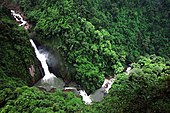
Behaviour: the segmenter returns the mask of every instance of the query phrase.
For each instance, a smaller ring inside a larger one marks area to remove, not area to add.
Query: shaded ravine
[[[85,90],[77,90],[77,88],[73,87],[64,87],[65,84],[62,79],[57,78],[54,74],[49,72],[48,66],[46,62],[47,58],[47,54],[41,54],[38,50],[35,44],[31,38],[30,41],[30,42],[34,49],[37,57],[41,63],[45,73],[45,76],[39,81],[34,85],[37,87],[42,88],[46,90],[47,91],[49,91],[53,89],[68,90],[72,91],[76,94],[82,96],[83,100],[85,103],[86,104],[91,104],[93,102],[97,102],[101,101],[108,92],[111,87],[112,84],[115,79],[111,78],[112,79],[105,79],[105,80],[101,88],[95,91],[95,93],[88,95],[87,94]]]
[[[57,78],[53,73],[50,73],[49,68],[47,64],[47,62],[48,54],[46,54],[40,53],[35,44],[33,40],[31,39],[30,38],[30,42],[32,46],[34,49],[36,56],[41,63],[43,70],[44,70],[45,76],[36,83],[35,86],[41,88],[45,89],[46,91],[50,91],[52,89],[59,89],[64,91],[68,90],[72,91],[76,94],[82,96],[82,98],[86,105],[87,104],[91,104],[93,102],[97,102],[101,101],[108,92],[111,87],[111,86],[115,80],[114,78],[108,78],[110,79],[105,78],[105,80],[101,88],[97,90],[92,94],[88,95],[87,94],[85,90],[78,90],[74,87],[65,87],[64,88],[65,84],[62,79]],[[29,24],[25,21],[24,20],[22,16],[14,11],[15,10],[11,10],[11,13],[17,22],[20,23],[19,26],[23,26],[26,30],[29,28]]]

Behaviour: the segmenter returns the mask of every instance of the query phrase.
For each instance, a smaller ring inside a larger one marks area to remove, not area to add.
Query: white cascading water
[[[44,75],[43,80],[48,80],[50,78],[56,77],[54,74],[49,72],[48,66],[46,62],[47,58],[46,59],[46,55],[42,54],[40,54],[35,44],[31,38],[30,41],[30,42],[33,47],[35,51],[36,57],[40,60],[43,70],[44,68],[45,77]]]
[[[105,78],[104,82],[101,88],[96,90],[94,93],[89,95],[91,100],[94,102],[99,102],[103,100],[107,93],[108,94],[109,93],[109,89],[110,89],[112,85],[115,80],[115,78],[111,78],[109,79]]]
[[[24,26],[27,22],[23,20],[22,16],[19,14],[15,13],[14,9],[13,11],[12,9],[11,12],[13,16],[17,22],[21,22],[22,23],[18,25],[20,26]]]
[[[104,89],[105,93],[109,93],[109,89],[110,89],[112,85],[115,80],[115,78],[110,78],[112,79],[105,79],[103,84],[102,87]]]
[[[71,90],[75,92],[78,92],[81,97],[82,95],[83,100],[85,103],[85,104],[89,105],[93,102],[98,102],[102,101],[105,95],[105,94],[109,93],[109,89],[110,89],[112,85],[115,80],[115,78],[107,79],[105,78],[104,82],[101,88],[97,90],[92,94],[88,95],[87,94],[85,91],[86,90],[81,90],[77,91],[77,89],[73,87],[65,87],[64,90]]]
[[[50,91],[53,87],[54,88],[58,89],[56,88],[67,90],[72,90],[81,96],[82,96],[84,102],[89,105],[90,103],[91,105],[92,101],[96,102],[100,101],[104,98],[104,94],[108,93],[108,92],[112,85],[115,79],[114,78],[108,79],[105,78],[105,80],[101,88],[97,90],[96,91],[95,93],[91,94],[88,96],[86,92],[83,90],[81,90],[77,91],[77,89],[73,87],[66,87],[64,88],[65,83],[60,79],[56,77],[52,72],[51,74],[48,68],[47,62],[48,54],[41,54],[37,48],[33,40],[31,39],[30,38],[30,42],[33,47],[35,51],[36,56],[39,60],[40,61],[45,74],[45,76],[39,81],[35,84],[35,86],[46,89],[46,91]],[[22,19],[24,18],[19,14],[15,13],[15,11],[13,10],[11,10],[11,13],[17,22],[20,22],[19,26],[24,26],[28,23]],[[131,68],[128,68],[127,71],[128,74]]]
[[[58,78],[52,73],[51,74],[48,68],[48,66],[46,62],[48,55],[49,54],[40,54],[40,53],[32,39],[30,39],[30,42],[33,47],[35,51],[36,56],[39,60],[40,61],[45,74],[45,76],[39,81],[35,84],[35,86],[45,89],[46,91],[50,91],[52,88],[56,88],[63,89],[63,88],[65,84],[62,80]],[[19,14],[17,13],[13,10],[11,10],[11,14],[12,14],[16,21],[20,23],[19,26],[26,26],[27,22],[28,21],[24,21],[23,17]]]
[[[82,97],[84,102],[86,103],[84,104],[88,104],[88,105],[92,103],[92,98],[91,100],[90,96],[88,96],[86,92],[84,90],[80,90],[79,93]]]
[[[49,72],[48,66],[46,62],[47,58],[46,60],[46,55],[42,54],[40,54],[35,44],[31,38],[30,40],[31,44],[35,50],[36,56],[40,61],[45,74],[45,76],[43,78],[44,81],[46,81],[50,79],[51,78],[57,77],[54,75],[54,74]]]
[[[63,89],[65,84],[62,80],[58,78],[52,73],[50,73],[46,60],[47,60],[47,56],[49,55],[44,54],[40,54],[40,53],[37,48],[35,44],[31,38],[30,41],[30,42],[33,47],[35,51],[36,56],[39,60],[40,61],[45,74],[45,76],[39,81],[35,84],[35,86],[45,89],[47,91],[49,91],[54,88]]]
[[[132,68],[131,67],[127,67],[126,72],[128,74],[129,74]]]
[[[105,79],[103,84],[102,87],[93,94],[87,95],[87,94],[84,90],[80,90],[78,91],[80,96],[82,96],[83,100],[85,103],[86,104],[88,105],[92,103],[92,101],[96,101],[97,102],[102,100],[104,96],[105,93],[109,93],[108,92],[112,85],[115,79],[113,78],[109,79]],[[47,55],[43,54],[40,54],[40,53],[37,48],[35,44],[32,39],[30,39],[31,45],[34,47],[37,58],[39,59],[41,63],[45,73],[45,75],[42,80],[41,85],[42,83],[47,83],[51,85],[50,87],[49,87],[43,86],[43,88],[45,87],[46,90],[49,91],[53,88],[57,88],[52,84],[55,84],[56,81],[53,79],[57,79],[57,78],[54,74],[49,72],[48,66],[46,62],[47,58]],[[76,93],[76,88],[72,87],[68,88],[66,87],[64,88],[65,90],[69,89],[73,90],[74,89]],[[64,87],[64,83],[62,86]],[[40,86],[40,85],[38,86],[39,88]],[[46,85],[48,84],[44,84]]]

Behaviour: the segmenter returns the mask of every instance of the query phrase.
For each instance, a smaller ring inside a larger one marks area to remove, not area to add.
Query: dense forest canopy
[[[101,113],[104,111],[110,113],[121,113],[127,112],[132,113],[136,112],[141,113],[145,112],[152,113],[166,113],[170,112],[170,25],[170,0],[90,0],[16,0],[3,0],[0,4],[0,46],[1,44],[0,53],[1,58],[0,69],[0,112],[32,112],[36,113],[55,112],[91,112]],[[41,78],[39,63],[29,42],[29,38],[33,38],[43,45],[55,52],[56,51],[60,53],[64,60],[64,66],[68,72],[60,74],[63,77],[75,81],[84,89],[89,93],[93,92],[101,86],[105,77],[111,76],[116,78],[108,95],[102,102],[96,103],[90,106],[85,106],[80,98],[71,93],[64,93],[60,91],[56,91],[52,93],[41,91],[34,87],[26,87],[31,85],[36,81]],[[17,10],[25,15],[25,17],[32,27],[27,31],[17,25],[10,13],[10,9]],[[28,69],[33,64],[36,70],[34,80],[30,75]],[[129,75],[124,72],[125,67],[130,64],[132,69]]]

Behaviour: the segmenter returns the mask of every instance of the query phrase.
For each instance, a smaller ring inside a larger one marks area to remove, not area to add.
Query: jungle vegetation
[[[112,113],[170,113],[170,24],[170,0],[82,0],[10,0],[13,4],[17,5],[26,17],[28,21],[32,26],[29,32],[18,26],[10,14],[10,9],[3,0],[0,7],[0,47],[0,56],[1,60],[0,65],[0,112],[4,113],[9,112],[28,112],[39,113],[68,112],[101,113],[105,112]],[[101,102],[88,106],[83,104],[80,98],[71,93],[67,93],[59,91],[53,93],[41,91],[34,87],[27,87],[32,85],[32,79],[29,73],[28,69],[30,65],[34,65],[36,69],[35,79],[37,80],[41,78],[39,70],[39,65],[29,41],[30,34],[34,38],[47,47],[54,51],[60,51],[61,55],[64,59],[65,65],[70,70],[66,77],[80,84],[83,89],[90,93],[101,87],[104,77],[111,76],[116,77],[116,81],[114,82],[110,91],[106,98]],[[124,68],[131,63],[132,69],[129,75],[124,72]]]

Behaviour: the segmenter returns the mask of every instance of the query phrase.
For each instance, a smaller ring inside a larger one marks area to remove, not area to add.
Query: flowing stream
[[[34,85],[37,87],[42,88],[46,90],[47,91],[49,91],[53,89],[59,89],[65,91],[67,90],[72,91],[77,95],[83,96],[82,97],[82,98],[86,105],[87,104],[91,104],[93,102],[97,102],[101,101],[104,97],[109,91],[109,90],[115,79],[113,78],[107,79],[105,78],[104,82],[100,89],[96,90],[93,94],[87,95],[88,94],[84,91],[86,90],[79,90],[79,91],[74,87],[65,87],[64,88],[65,84],[62,79],[58,78],[52,73],[50,73],[49,68],[47,64],[48,57],[48,53],[40,53],[40,52],[37,48],[33,40],[31,39],[30,38],[30,42],[32,46],[34,49],[36,56],[41,63],[43,69],[45,74],[45,76]],[[19,26],[22,26],[27,30],[25,26],[27,26],[27,22],[25,21],[24,20],[22,16],[14,11],[15,10],[11,10],[11,14],[12,14],[16,21],[20,23]]]

